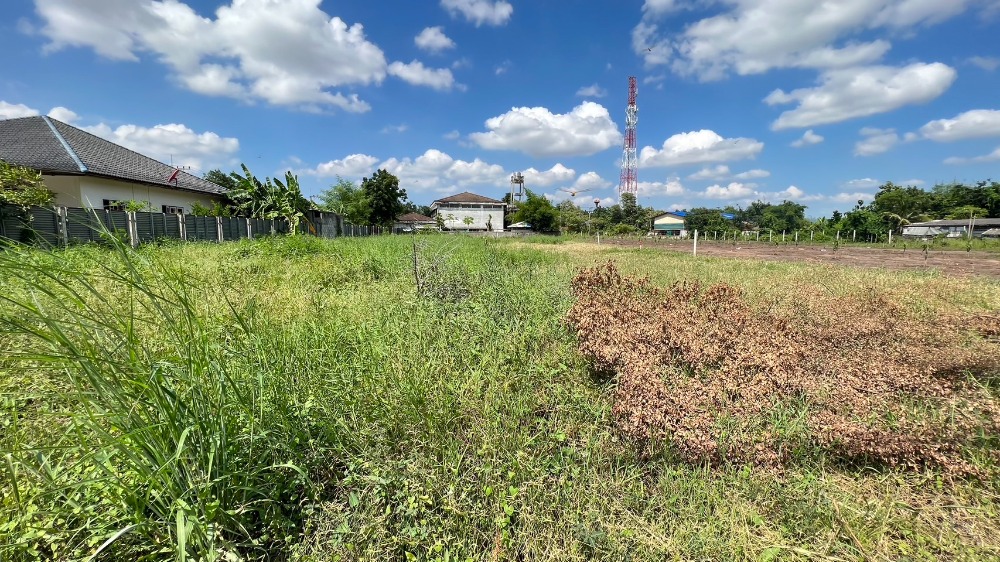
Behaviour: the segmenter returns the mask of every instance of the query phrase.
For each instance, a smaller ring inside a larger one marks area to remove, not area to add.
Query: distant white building
[[[431,206],[432,215],[436,218],[441,217],[445,228],[449,230],[487,231],[501,232],[504,228],[504,220],[507,204],[502,201],[471,193],[465,192],[434,201]]]
[[[967,237],[971,225],[973,237],[978,238],[982,237],[987,231],[1000,227],[1000,219],[994,218],[980,218],[972,220],[968,219],[950,220],[937,220],[925,222],[911,223],[903,228],[902,235],[907,237],[931,238],[943,235],[948,238],[958,238]]]

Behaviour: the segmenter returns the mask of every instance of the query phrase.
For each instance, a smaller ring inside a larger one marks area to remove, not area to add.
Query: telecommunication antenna
[[[629,193],[637,194],[638,189],[637,174],[638,166],[636,132],[638,110],[637,105],[637,88],[636,77],[632,76],[629,79],[629,90],[628,105],[626,111],[626,125],[619,190],[619,194]]]

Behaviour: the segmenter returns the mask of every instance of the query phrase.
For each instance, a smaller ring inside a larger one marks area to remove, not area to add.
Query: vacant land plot
[[[692,257],[656,249],[533,240],[507,241],[448,236],[327,240],[300,238],[119,249],[86,247],[50,252],[13,248],[0,254],[0,560],[83,560],[100,550],[102,559],[307,560],[975,560],[1000,558],[1000,443],[993,421],[1000,385],[991,364],[974,360],[1000,331],[990,322],[1000,305],[1000,286],[990,279],[788,262]],[[809,357],[824,336],[840,338],[823,367],[855,387],[838,389],[854,409],[840,410],[813,370],[789,370],[790,359]],[[947,333],[912,357],[906,354],[929,330]],[[823,425],[830,419],[853,431],[845,442]],[[614,261],[615,276],[579,275]],[[876,357],[867,336],[893,353]],[[895,439],[884,449],[870,437]],[[796,387],[774,384],[772,372]],[[907,403],[888,401],[896,391]]]
[[[876,246],[870,247],[847,245],[834,249],[833,245],[793,244],[771,244],[752,242],[738,242],[700,241],[698,251],[699,255],[752,260],[785,261],[835,265],[935,272],[945,275],[980,275],[1000,278],[1000,255],[994,252],[931,249],[925,253],[920,242],[910,242],[904,250],[901,243],[889,248]],[[608,244],[629,247],[657,248],[691,254],[693,243],[689,241],[612,240],[603,241]]]

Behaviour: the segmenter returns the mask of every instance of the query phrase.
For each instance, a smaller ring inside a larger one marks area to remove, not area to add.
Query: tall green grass
[[[736,281],[770,295],[802,282],[847,291],[858,271],[684,258],[646,250],[441,236],[417,237],[419,264],[437,263],[427,278],[441,290],[418,295],[413,276],[413,238],[387,237],[325,241],[302,237],[215,244],[174,244],[133,249],[75,248],[45,252],[13,247],[0,254],[0,560],[85,560],[105,545],[100,560],[252,559],[337,560],[542,560],[753,559],[758,560],[983,559],[998,555],[998,484],[942,481],[934,472],[910,474],[864,469],[851,472],[810,458],[783,475],[732,466],[717,470],[682,465],[624,441],[613,431],[609,382],[589,372],[561,318],[570,304],[568,282],[577,266],[611,258],[664,284],[683,278]],[[917,307],[987,309],[1000,304],[1000,289],[980,281],[881,273],[864,274],[860,289],[873,284]],[[777,428],[793,433],[795,420],[774,420]]]

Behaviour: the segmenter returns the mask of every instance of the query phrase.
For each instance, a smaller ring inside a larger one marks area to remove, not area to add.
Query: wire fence
[[[134,246],[164,240],[224,242],[290,233],[289,224],[286,219],[258,219],[243,217],[214,217],[185,214],[142,212],[64,207],[32,207],[25,209],[13,206],[0,206],[0,237],[22,243],[56,246],[105,241],[108,236],[114,236]],[[345,222],[342,217],[334,213],[312,211],[299,223],[298,232],[325,238],[372,236],[384,231],[377,227],[357,225]]]

